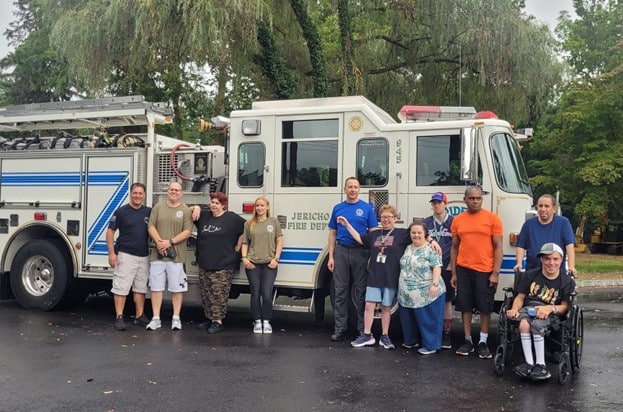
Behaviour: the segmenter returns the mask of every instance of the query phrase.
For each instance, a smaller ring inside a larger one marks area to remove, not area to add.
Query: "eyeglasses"
[[[177,189],[168,189],[169,192],[180,192],[183,190]]]
[[[466,198],[470,201],[479,201],[483,199],[482,197],[468,197]]]
[[[383,215],[382,214],[381,219],[393,219],[396,217],[392,215]]]

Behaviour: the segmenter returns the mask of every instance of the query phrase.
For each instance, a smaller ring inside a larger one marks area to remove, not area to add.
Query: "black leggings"
[[[277,274],[277,268],[272,269],[268,267],[268,264],[259,264],[255,263],[255,268],[250,270],[246,268],[246,274],[249,282],[251,295],[250,305],[251,309],[251,313],[254,320],[260,319],[269,321],[272,315],[273,305],[272,301],[273,297],[273,290],[275,281]]]

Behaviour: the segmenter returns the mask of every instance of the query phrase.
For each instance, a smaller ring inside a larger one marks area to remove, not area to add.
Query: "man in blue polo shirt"
[[[345,339],[348,326],[348,309],[350,280],[352,279],[355,288],[356,298],[359,303],[357,310],[357,326],[359,331],[363,332],[364,314],[364,301],[367,277],[366,265],[370,252],[352,238],[345,226],[338,224],[337,217],[344,216],[358,233],[363,234],[379,225],[373,209],[370,204],[359,199],[360,185],[357,177],[348,177],[345,182],[344,191],[346,195],[346,199],[334,206],[328,225],[329,229],[328,246],[329,250],[328,267],[333,273],[334,299],[334,332],[331,337],[331,341],[341,341]]]

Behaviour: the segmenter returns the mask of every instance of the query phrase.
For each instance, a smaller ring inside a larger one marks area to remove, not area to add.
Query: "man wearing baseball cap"
[[[520,320],[519,327],[521,341],[525,362],[513,369],[519,376],[536,380],[546,380],[552,376],[545,364],[545,347],[544,336],[549,327],[559,323],[559,316],[564,315],[569,310],[570,298],[573,288],[573,283],[570,277],[561,271],[564,253],[562,248],[554,243],[545,243],[537,255],[541,262],[541,268],[533,269],[524,273],[520,279],[512,306],[507,312],[508,317]],[[534,343],[534,356],[532,350],[532,343]]]
[[[446,291],[442,343],[442,349],[450,349],[452,346],[450,337],[450,333],[453,315],[453,309],[452,302],[455,297],[455,289],[450,286],[451,272],[449,268],[452,243],[452,234],[450,230],[453,218],[446,210],[447,198],[446,194],[442,192],[437,192],[432,195],[430,202],[434,214],[424,219],[424,223],[428,226],[428,233],[431,241],[436,241],[439,245],[442,251],[442,268],[441,275],[446,286]]]

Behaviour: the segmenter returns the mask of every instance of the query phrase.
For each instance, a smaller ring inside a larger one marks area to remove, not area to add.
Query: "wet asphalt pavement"
[[[516,347],[515,356],[501,378],[494,374],[492,360],[479,360],[476,355],[461,358],[448,349],[437,355],[423,356],[406,349],[386,350],[380,347],[354,349],[346,342],[334,343],[329,340],[332,329],[331,316],[320,324],[313,323],[313,315],[277,312],[273,318],[273,335],[253,335],[246,305],[233,301],[223,334],[209,335],[195,328],[203,318],[200,306],[186,306],[182,313],[183,331],[170,331],[170,307],[165,305],[163,328],[153,332],[128,324],[128,330],[120,333],[112,329],[112,297],[93,297],[79,307],[64,311],[42,312],[24,310],[14,301],[0,301],[0,411],[144,411],[239,411],[327,411],[346,410],[369,411],[439,411],[444,410],[523,411],[621,411],[623,403],[623,288],[581,290],[580,303],[584,310],[585,341],[581,369],[566,386],[558,385],[556,364],[548,364],[553,375],[550,381],[538,383],[522,380],[513,374],[512,367],[521,361],[521,349]],[[489,347],[494,351],[498,318],[494,315]],[[458,318],[453,327],[453,342],[458,346],[461,334]]]

